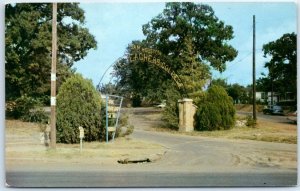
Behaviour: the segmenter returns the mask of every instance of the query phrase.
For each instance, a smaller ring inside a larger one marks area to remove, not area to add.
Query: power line
[[[242,62],[242,61],[252,54],[252,52],[249,53],[244,57],[234,63],[228,67],[227,66],[227,71],[229,69],[238,63]]]

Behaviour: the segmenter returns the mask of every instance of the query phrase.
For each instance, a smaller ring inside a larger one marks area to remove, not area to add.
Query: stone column
[[[178,100],[179,106],[179,131],[184,132],[190,132],[194,131],[194,115],[196,111],[196,107],[197,106],[193,105],[193,101],[194,100],[185,98],[181,100]]]

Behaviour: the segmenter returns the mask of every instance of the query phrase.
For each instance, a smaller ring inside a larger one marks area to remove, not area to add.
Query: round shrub
[[[84,129],[84,140],[89,141],[102,140],[105,136],[105,129],[101,125],[101,97],[90,81],[85,79],[80,75],[76,74],[68,79],[62,85],[57,96],[57,138],[57,142],[68,143],[77,143],[80,141],[79,136],[79,126],[82,126]]]
[[[219,86],[211,86],[203,97],[203,98],[199,100],[197,104],[198,108],[195,117],[195,129],[201,131],[208,131],[217,130],[230,129],[234,125],[235,121],[234,117],[235,113],[235,109],[234,107],[232,98],[227,95],[226,91],[223,87]]]

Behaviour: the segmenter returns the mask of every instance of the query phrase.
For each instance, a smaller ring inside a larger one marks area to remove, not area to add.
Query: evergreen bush
[[[220,86],[211,86],[203,97],[196,102],[198,108],[195,117],[195,129],[200,131],[204,131],[223,130],[229,129],[234,126],[235,120],[235,110],[232,98],[228,96],[225,89]]]
[[[181,99],[179,92],[174,89],[167,89],[165,93],[166,99],[166,107],[165,107],[163,112],[162,119],[165,123],[165,127],[171,129],[178,130],[179,115],[178,100]]]
[[[102,121],[101,112],[101,97],[97,91],[93,86],[92,81],[84,79],[80,74],[76,74],[65,81],[62,85],[57,96],[57,141],[64,143],[79,143],[79,126],[83,127],[85,132],[84,139],[86,141],[105,140],[105,130],[103,124],[101,127],[101,119]]]

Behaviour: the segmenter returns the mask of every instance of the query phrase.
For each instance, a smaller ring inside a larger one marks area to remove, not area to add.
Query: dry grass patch
[[[14,163],[14,161],[23,161],[25,160],[34,164],[36,162],[56,162],[58,161],[62,163],[85,163],[89,164],[102,163],[104,162],[108,164],[113,163],[117,163],[118,159],[126,157],[136,157],[147,156],[153,154],[162,153],[166,150],[164,147],[158,144],[144,141],[134,140],[124,137],[117,138],[112,142],[107,143],[105,142],[87,142],[83,141],[83,150],[80,152],[80,144],[65,144],[57,143],[55,150],[49,148],[42,144],[39,139],[40,135],[40,128],[38,124],[25,122],[14,120],[6,120],[6,161],[9,163]]]
[[[268,121],[263,120],[259,120],[256,128],[248,127],[247,126],[243,127],[235,127],[231,129],[227,130],[211,131],[202,131],[186,132],[184,133],[169,129],[160,127],[153,128],[154,131],[163,132],[167,132],[175,134],[183,134],[193,136],[199,136],[219,138],[238,139],[242,139],[262,141],[284,143],[297,144],[297,126],[293,124],[283,123],[276,123]]]

